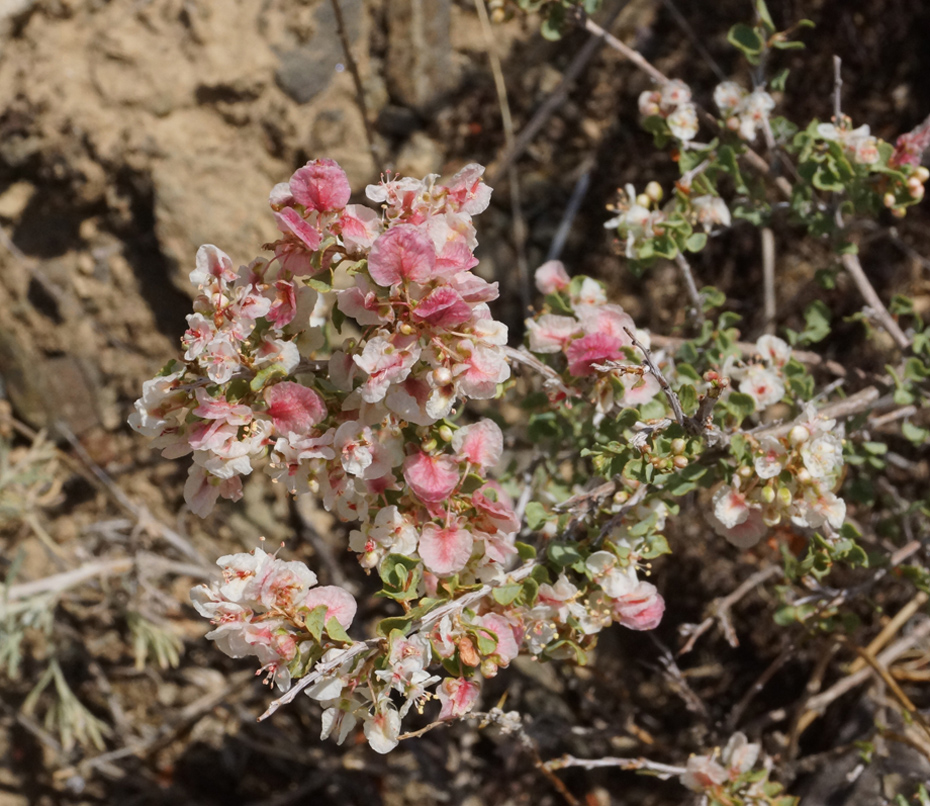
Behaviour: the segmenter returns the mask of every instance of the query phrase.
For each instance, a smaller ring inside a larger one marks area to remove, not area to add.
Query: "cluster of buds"
[[[645,91],[640,94],[638,101],[639,112],[644,118],[658,117],[663,119],[673,137],[682,142],[688,142],[696,136],[699,128],[696,106],[691,102],[692,92],[686,83],[678,79],[674,79],[667,82],[658,89]]]
[[[774,107],[775,103],[770,94],[760,88],[749,92],[736,82],[724,81],[714,89],[714,101],[721,113],[729,130],[737,132],[740,138],[748,142],[754,142],[759,131],[763,130]]]
[[[742,466],[729,482],[715,492],[710,519],[716,531],[738,547],[747,548],[757,543],[771,527],[787,519],[798,526],[816,529],[837,530],[844,524],[847,504],[834,491],[839,485],[844,464],[842,431],[836,429],[836,421],[819,416],[813,406],[809,405],[804,414],[783,437],[773,434],[749,437],[752,453],[752,467]]]
[[[784,368],[791,359],[791,348],[786,342],[778,337],[766,334],[758,339],[755,346],[755,354],[760,359],[747,364],[738,364],[731,358],[724,364],[723,373],[733,379],[739,381],[738,391],[753,398],[757,412],[761,412],[781,401],[785,394]]]
[[[591,378],[594,386],[583,391],[584,398],[594,402],[600,415],[606,415],[614,406],[634,407],[650,401],[659,392],[659,384],[653,375],[644,373],[633,344],[633,338],[648,345],[648,334],[637,330],[631,317],[618,305],[608,303],[603,285],[590,277],[579,276],[570,281],[563,265],[557,261],[549,261],[536,271],[536,288],[548,298],[542,311],[526,321],[528,346],[531,352],[553,358],[552,366],[563,375],[564,387],[576,388],[582,379]]]

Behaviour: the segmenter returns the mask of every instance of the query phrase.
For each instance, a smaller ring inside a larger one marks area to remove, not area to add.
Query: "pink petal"
[[[422,283],[432,278],[437,255],[430,239],[415,226],[408,224],[400,224],[383,233],[375,242],[369,256],[369,273],[376,283],[385,287],[395,285],[405,280]]]
[[[350,198],[351,190],[346,174],[334,160],[321,159],[309,162],[293,174],[290,181],[290,189],[295,201],[308,209],[320,211],[329,211],[343,209]]]
[[[298,383],[285,381],[266,389],[264,395],[268,408],[267,412],[272,419],[278,433],[285,436],[290,433],[305,434],[326,417],[327,410],[318,393]]]
[[[458,678],[445,678],[437,692],[442,708],[437,720],[442,721],[460,717],[470,712],[477,700],[480,690],[479,684],[475,681]]]
[[[594,372],[592,364],[619,358],[620,354],[621,341],[618,337],[605,334],[593,333],[571,342],[566,349],[570,373],[578,377],[590,375]]]
[[[614,601],[612,609],[613,618],[624,626],[637,631],[641,631],[654,629],[660,623],[665,610],[665,603],[663,598],[652,584],[647,582],[640,582],[630,593]]]
[[[457,239],[448,242],[444,245],[437,259],[435,268],[436,274],[448,277],[460,272],[469,270],[478,265],[478,261],[463,239]]]
[[[405,459],[403,470],[404,479],[418,498],[427,503],[437,503],[446,499],[458,485],[460,476],[457,462],[450,455],[431,456],[421,451]]]
[[[429,523],[424,526],[418,545],[419,554],[428,570],[440,576],[447,576],[461,571],[469,560],[474,541],[471,533],[455,525],[443,528],[433,523]]]
[[[543,264],[536,270],[534,279],[537,289],[544,294],[551,294],[562,290],[568,287],[570,280],[563,263],[557,260],[552,260]]]
[[[444,327],[450,327],[461,324],[469,320],[472,312],[470,307],[455,290],[447,286],[442,286],[433,291],[416,306],[411,317],[417,321],[427,322],[435,326]]]
[[[348,629],[353,622],[357,609],[356,601],[348,592],[338,586],[323,586],[310,589],[303,601],[303,605],[310,610],[324,604],[327,608],[325,622],[334,617],[344,629]]]
[[[286,233],[291,233],[295,236],[311,251],[316,251],[321,243],[321,236],[319,232],[302,218],[295,209],[287,207],[280,212],[274,214],[280,231]]]
[[[503,437],[500,427],[493,421],[486,418],[477,423],[462,428],[455,433],[452,443],[453,448],[460,456],[483,470],[492,467],[497,464],[500,459],[503,447]]]

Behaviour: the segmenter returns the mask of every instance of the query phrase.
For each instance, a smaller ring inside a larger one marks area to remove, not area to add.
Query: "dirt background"
[[[521,312],[511,188],[499,166],[505,140],[484,35],[471,0],[340,0],[361,72],[381,165],[373,165],[331,4],[315,0],[0,0],[0,395],[23,429],[2,421],[16,460],[28,455],[28,432],[64,423],[80,450],[56,432],[62,449],[29,519],[18,516],[0,523],[0,568],[21,583],[79,567],[97,559],[134,558],[133,568],[72,589],[56,603],[54,629],[27,632],[19,678],[0,683],[0,804],[283,804],[294,803],[543,804],[564,802],[512,741],[461,724],[378,758],[363,743],[319,744],[319,710],[305,701],[257,725],[269,695],[242,664],[223,657],[202,640],[205,627],[187,604],[187,590],[199,577],[182,566],[253,546],[259,534],[310,562],[325,582],[356,576],[338,533],[313,506],[296,507],[256,473],[243,500],[200,522],[182,507],[185,466],[160,459],[124,423],[143,382],[174,354],[192,298],[187,278],[197,246],[213,242],[244,264],[276,233],[266,205],[268,190],[309,158],[338,159],[358,195],[386,167],[408,175],[448,174],[476,160],[498,175],[492,207],[478,220],[482,272],[502,284],[498,311],[519,338]],[[610,630],[588,670],[520,664],[486,689],[488,707],[507,689],[508,705],[527,713],[542,756],[642,755],[677,762],[720,739],[720,723],[743,691],[796,636],[773,630],[771,593],[748,599],[734,622],[743,644],[736,650],[712,633],[682,665],[707,712],[691,709],[672,676],[661,672],[662,649],[648,637]],[[571,271],[603,277],[639,324],[667,334],[684,322],[685,295],[671,266],[633,279],[601,225],[617,187],[656,178],[668,185],[677,171],[637,126],[636,97],[648,82],[613,51],[601,48],[516,162],[529,268],[545,260],[573,191],[585,175],[589,184],[561,255]],[[902,0],[772,1],[777,22],[809,17],[819,26],[804,36],[811,49],[780,57],[793,71],[781,110],[798,121],[831,114],[834,52],[844,58],[844,111],[890,140],[930,113],[930,5]],[[684,77],[707,104],[717,79],[693,43],[700,42],[726,73],[749,81],[724,33],[749,12],[746,2],[677,2],[689,30],[681,28],[668,2],[631,0],[611,28],[670,75]],[[657,635],[661,644],[678,647],[677,625],[700,620],[703,608],[772,557],[705,543],[707,528],[694,523],[683,527],[654,578],[661,591],[679,590]],[[517,17],[494,27],[518,134],[550,96],[588,39],[579,31],[554,44],[541,39],[536,20]],[[863,262],[881,295],[909,291],[925,306],[929,290],[930,225],[924,209],[863,234]],[[43,707],[25,719],[17,711],[51,658],[57,658],[73,692],[110,728],[104,761],[88,765],[98,750],[66,747],[42,727]],[[736,226],[694,263],[700,282],[725,288],[753,338],[762,326],[758,247],[751,229]],[[892,777],[902,789],[930,772],[903,752],[887,770],[878,762],[852,786],[826,778],[822,766],[793,778],[793,791],[811,791],[809,803],[848,803],[877,803]],[[679,785],[603,770],[563,776],[573,792],[587,804],[689,802]],[[826,267],[827,250],[779,230],[779,325],[797,325],[798,302],[812,294],[814,271]],[[134,666],[129,618],[140,611],[181,641],[182,655],[175,669]],[[862,699],[848,700],[805,740],[801,755],[823,753],[864,733],[875,709]],[[803,646],[749,712],[751,718],[798,698],[819,649]],[[825,347],[831,357],[868,366],[873,354],[848,340],[854,326],[840,325]],[[842,314],[856,312],[860,303],[841,282],[829,300]],[[832,771],[853,769],[857,757],[846,754]],[[746,718],[753,739],[769,729]]]

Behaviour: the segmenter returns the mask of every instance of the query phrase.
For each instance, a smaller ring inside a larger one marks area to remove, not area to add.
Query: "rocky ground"
[[[675,168],[637,127],[636,97],[648,82],[608,48],[599,50],[515,162],[526,243],[517,241],[501,114],[488,59],[489,45],[470,0],[341,0],[346,35],[359,62],[378,164],[373,160],[330,0],[0,0],[0,399],[4,462],[27,462],[39,482],[9,485],[0,469],[8,510],[0,510],[0,569],[24,583],[118,556],[133,559],[72,590],[56,607],[54,630],[24,633],[18,675],[0,683],[0,806],[46,804],[419,803],[559,803],[562,798],[512,741],[463,724],[410,743],[383,759],[362,745],[340,748],[317,741],[319,715],[303,705],[256,725],[269,696],[244,664],[222,657],[202,640],[204,626],[187,603],[187,589],[203,575],[201,561],[253,546],[259,534],[301,556],[334,581],[354,572],[342,553],[342,537],[322,513],[292,504],[259,477],[251,481],[244,501],[200,522],[182,507],[183,466],[160,459],[124,423],[143,382],[174,354],[192,298],[187,278],[197,246],[213,242],[244,264],[276,233],[266,207],[268,190],[308,159],[327,156],[343,164],[358,195],[385,168],[409,175],[448,174],[473,160],[489,165],[495,201],[479,222],[482,270],[505,289],[498,313],[520,333],[519,253],[532,269],[546,258],[574,189],[587,176],[587,190],[561,255],[571,270],[604,277],[639,324],[667,333],[684,320],[684,294],[671,267],[637,279],[626,271],[601,223],[617,186],[673,177]],[[701,610],[775,555],[743,555],[701,542],[702,524],[683,526],[675,556],[656,574],[659,588],[684,590],[653,642],[647,635],[609,634],[588,670],[521,664],[486,697],[504,694],[529,717],[540,755],[688,757],[792,637],[773,630],[769,598],[750,596],[735,620],[740,648],[712,633],[687,662],[687,678],[705,712],[682,694],[681,679],[662,671],[662,644],[677,648],[676,624],[700,620]],[[811,51],[788,54],[797,78],[783,102],[799,118],[830,114],[833,52],[844,57],[846,111],[889,140],[930,113],[930,8],[900,0],[794,0],[772,6],[783,19],[812,17]],[[693,47],[700,41],[728,74],[738,63],[725,41],[726,28],[746,13],[745,3],[678,2],[687,32],[660,0],[633,0],[625,5],[611,30],[709,98],[715,74]],[[536,20],[518,16],[494,27],[519,135],[556,90],[588,38],[579,31],[554,44],[541,38]],[[862,258],[881,294],[908,291],[930,309],[930,228],[926,211],[918,209],[904,221],[866,237]],[[758,243],[738,227],[714,243],[695,267],[702,281],[728,290],[751,335],[761,326]],[[102,756],[44,725],[45,705],[16,714],[51,658],[100,724]],[[587,804],[685,802],[679,785],[614,771],[564,775],[569,788]],[[795,781],[812,792],[810,803],[867,803],[875,789],[930,776],[920,754],[902,754],[872,767],[846,801],[826,799],[846,786],[818,773]],[[779,325],[792,324],[827,250],[791,247],[791,232],[781,232]],[[853,740],[875,709],[863,697],[813,731],[803,756]],[[754,706],[753,715],[791,702],[808,679],[813,657],[801,650]],[[135,613],[162,628],[180,663],[135,662]],[[832,357],[868,367],[871,355],[850,356],[842,324],[827,347]],[[835,302],[852,314],[860,303],[840,284]],[[34,445],[33,431],[49,431],[61,450]],[[846,754],[832,771],[852,769],[856,758]]]

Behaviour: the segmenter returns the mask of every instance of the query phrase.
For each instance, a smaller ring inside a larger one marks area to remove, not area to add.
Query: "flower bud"
[[[738,475],[744,479],[750,479],[754,474],[754,470],[752,467],[744,466],[738,470]]]
[[[918,177],[912,176],[907,181],[907,187],[910,194],[914,197],[923,196],[923,184]]]
[[[773,503],[776,497],[776,491],[772,485],[768,485],[761,489],[761,497],[763,502],[767,504]]]
[[[408,322],[404,322],[399,325],[398,330],[404,335],[411,335],[415,332],[415,328]]]
[[[923,183],[927,182],[930,177],[930,170],[924,166],[918,166],[915,171],[914,176],[918,179]]]
[[[805,427],[801,425],[795,425],[790,431],[788,435],[789,442],[793,447],[801,444],[808,440],[810,436],[809,430]]]
[[[896,200],[894,194],[889,192],[884,195],[883,199],[883,203],[886,208],[890,209],[895,206]]]
[[[686,467],[689,463],[688,458],[682,455],[676,455],[672,461],[675,467],[679,469]]]
[[[636,204],[647,208],[652,204],[652,200],[649,195],[643,194],[639,194],[636,198]]]
[[[645,193],[650,199],[656,203],[660,202],[662,199],[664,194],[661,185],[655,181],[650,181],[645,188]]]
[[[422,451],[426,453],[431,453],[437,449],[438,445],[437,441],[434,437],[421,445]]]
[[[687,448],[687,444],[685,440],[681,438],[677,438],[672,441],[670,447],[672,453],[678,455],[683,454]]]
[[[443,441],[448,443],[452,441],[453,437],[453,433],[451,428],[447,425],[443,425],[439,427],[438,432],[439,436]]]
[[[497,675],[499,666],[489,659],[486,659],[481,662],[480,669],[482,676],[486,678],[491,678]]]
[[[779,505],[786,508],[792,504],[792,491],[787,487],[780,487],[778,490],[777,497]]]
[[[893,217],[899,219],[903,219],[906,215],[906,209],[903,207],[895,207],[891,212]]]
[[[451,370],[447,367],[442,366],[432,372],[432,377],[435,384],[439,387],[447,386],[453,382],[453,376]]]
[[[812,479],[810,472],[806,468],[802,468],[796,472],[796,476],[797,480],[801,483],[805,484],[809,483]]]

